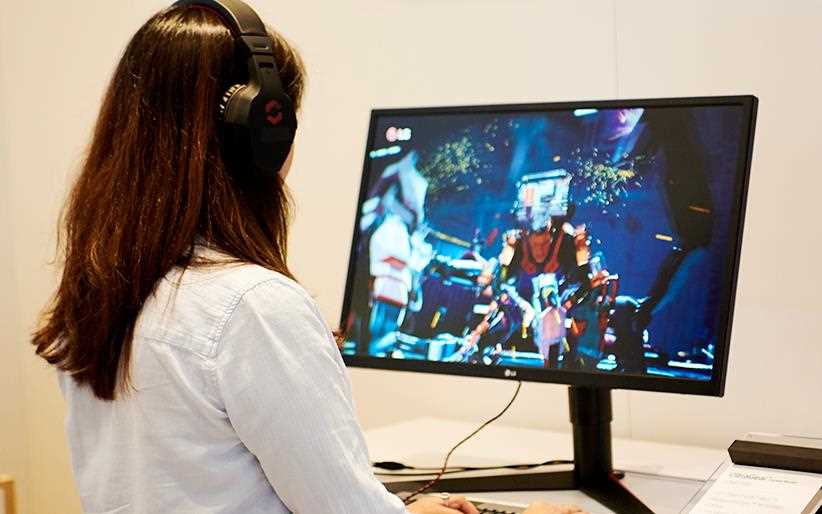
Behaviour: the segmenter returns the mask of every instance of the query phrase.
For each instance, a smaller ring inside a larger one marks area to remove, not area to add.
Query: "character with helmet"
[[[367,304],[361,301],[353,306],[350,325],[357,325],[358,330],[348,330],[357,339],[358,351],[374,356],[387,356],[394,345],[393,336],[403,321],[407,310],[419,310],[422,300],[419,285],[419,274],[433,258],[433,249],[425,240],[429,230],[425,224],[425,198],[429,183],[420,173],[416,166],[419,156],[413,149],[402,158],[387,166],[369,192],[367,200],[363,203],[360,224],[361,237],[358,258],[369,271],[369,281],[361,283],[353,298],[367,299]]]
[[[613,297],[612,293],[598,294],[601,284],[608,282],[613,290],[617,279],[602,268],[592,274],[590,244],[586,226],[573,227],[570,223],[574,208],[569,204],[571,175],[562,168],[549,171],[525,175],[519,182],[513,213],[519,227],[506,233],[500,259],[501,268],[499,278],[501,283],[513,286],[511,295],[526,299],[533,323],[531,329],[534,344],[545,360],[545,367],[558,367],[562,355],[562,367],[572,369],[581,365],[580,343],[587,342],[586,347],[601,349],[607,322],[607,299]],[[596,362],[596,355],[588,355],[587,361]],[[590,310],[590,315],[584,320],[575,318],[585,315]]]
[[[571,177],[564,169],[525,175],[518,183],[518,193],[513,212],[519,227],[505,234],[504,246],[500,256],[501,271],[500,278],[503,282],[512,282],[521,297],[530,299],[534,294],[532,281],[536,276],[546,273],[558,273],[575,283],[586,276],[589,253],[585,228],[574,229],[568,222],[570,216],[568,199]]]

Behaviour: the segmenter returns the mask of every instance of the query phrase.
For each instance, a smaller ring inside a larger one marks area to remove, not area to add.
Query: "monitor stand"
[[[613,470],[612,461],[610,424],[612,419],[611,389],[571,386],[569,390],[570,417],[573,429],[574,451],[574,470],[566,471],[486,476],[443,479],[429,490],[435,492],[440,491],[452,493],[506,491],[579,490],[618,514],[653,514],[652,510],[646,506],[619,481],[623,475]],[[413,491],[425,484],[424,481],[386,482],[386,488],[395,493]]]

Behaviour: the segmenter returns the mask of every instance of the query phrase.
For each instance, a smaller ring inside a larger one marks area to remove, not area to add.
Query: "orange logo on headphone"
[[[276,125],[280,124],[283,119],[282,106],[277,100],[272,100],[267,103],[265,107],[265,111],[267,115],[266,120],[272,125]],[[276,115],[271,113],[276,112]]]

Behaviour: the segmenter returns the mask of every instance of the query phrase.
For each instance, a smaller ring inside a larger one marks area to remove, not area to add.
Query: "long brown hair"
[[[49,309],[44,313],[32,341],[39,356],[72,376],[80,384],[88,384],[99,399],[112,400],[127,386],[133,332],[140,310],[160,279],[174,268],[203,264],[194,255],[195,241],[202,240],[238,260],[260,265],[291,277],[286,261],[287,231],[290,215],[290,198],[281,177],[263,179],[238,168],[220,139],[217,111],[222,94],[232,85],[246,80],[245,61],[236,55],[234,37],[216,13],[199,7],[165,9],[146,22],[130,41],[115,71],[104,98],[84,164],[64,208],[61,235],[64,257],[62,278]],[[286,91],[298,107],[303,90],[304,70],[297,52],[273,32],[275,56]]]

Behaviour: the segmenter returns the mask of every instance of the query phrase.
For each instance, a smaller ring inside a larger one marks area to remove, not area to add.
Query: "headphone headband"
[[[230,23],[236,32],[235,36],[268,36],[265,26],[255,11],[249,6],[242,1],[232,0],[179,0],[173,4],[173,7],[198,6],[207,7],[212,9],[218,13],[226,22]]]

